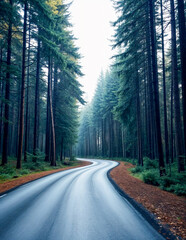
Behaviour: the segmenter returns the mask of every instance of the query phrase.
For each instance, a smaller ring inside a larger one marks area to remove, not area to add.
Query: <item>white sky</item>
[[[86,75],[78,80],[83,86],[83,91],[85,92],[84,99],[89,102],[90,102],[94,94],[97,83],[98,78],[102,70],[105,71],[109,68],[109,66],[112,62],[111,58],[114,52],[111,49],[111,40],[114,33],[113,27],[112,27],[110,22],[113,22],[116,18],[115,11],[112,5],[111,0],[74,0],[69,10],[71,14],[71,22],[73,25],[73,31],[74,35],[77,39],[76,46],[80,48],[79,52],[83,57],[80,62],[80,64],[82,67],[82,72]]]

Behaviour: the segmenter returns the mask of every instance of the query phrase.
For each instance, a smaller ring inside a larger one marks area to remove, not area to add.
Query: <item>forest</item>
[[[21,169],[23,163],[29,162],[36,163],[41,160],[55,167],[57,161],[62,161],[67,157],[71,159],[75,156],[117,159],[130,159],[138,165],[134,172],[140,171],[148,164],[150,169],[156,167],[160,176],[171,176],[171,172],[177,172],[184,177],[186,154],[186,43],[185,17],[185,4],[183,0],[139,0],[112,0],[118,19],[112,23],[115,33],[111,42],[113,48],[117,54],[113,54],[113,64],[107,72],[101,72],[93,100],[79,111],[79,105],[85,105],[82,88],[78,80],[83,75],[79,61],[81,57],[78,48],[75,44],[75,37],[71,31],[70,14],[69,8],[71,4],[67,4],[60,0],[1,0],[0,5],[0,147],[1,165],[6,166],[12,158],[16,163],[16,168]]]
[[[57,240],[134,239],[142,240],[157,239],[186,239],[186,214],[185,210],[186,184],[186,25],[185,17],[186,9],[186,0],[0,0],[0,227],[0,239],[17,240],[24,239]],[[109,43],[111,65],[94,75],[103,66],[98,66],[108,56],[105,47]],[[97,84],[92,101],[84,101],[92,97],[86,91],[86,83],[93,91],[91,74]],[[105,20],[111,19],[109,27],[114,32],[108,42],[103,39],[108,29]],[[78,41],[82,34],[89,37],[89,41]],[[81,22],[78,35],[77,27],[78,18]],[[96,58],[90,57],[93,51]],[[115,18],[111,17],[114,12]]]
[[[56,159],[61,159],[66,156],[72,157],[72,147],[75,143],[77,138],[78,116],[78,109],[77,102],[84,104],[80,82],[77,81],[77,76],[82,76],[81,68],[78,63],[80,56],[78,49],[74,43],[74,37],[70,29],[71,25],[69,21],[69,4],[65,4],[59,0],[54,1],[50,0],[22,0],[10,0],[8,1],[0,1],[0,154],[2,157],[2,165],[6,165],[12,156],[16,161],[16,168],[21,168],[23,162],[27,162],[29,158],[33,162],[42,159],[54,166],[56,165]]]
[[[183,173],[185,169],[186,143],[186,55],[185,8],[184,1],[164,0],[157,1],[145,0],[138,1],[132,0],[119,0],[114,2],[115,9],[118,15],[117,20],[112,23],[115,30],[112,43],[113,49],[117,49],[117,53],[113,57],[113,64],[106,73],[102,72],[100,75],[94,97],[91,103],[82,110],[77,153],[81,156],[85,156],[100,157],[114,159],[132,159],[139,166],[132,171],[137,172],[143,171],[143,167],[149,169],[158,168],[160,176],[171,175],[171,171],[176,172]],[[154,178],[152,170],[147,177]],[[181,184],[185,183],[181,180]]]

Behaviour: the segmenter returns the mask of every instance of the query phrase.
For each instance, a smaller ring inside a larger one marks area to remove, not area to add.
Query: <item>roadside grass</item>
[[[32,157],[30,155],[27,162],[22,162],[22,168],[20,169],[16,169],[16,158],[12,157],[9,157],[7,165],[3,166],[0,166],[0,183],[2,183],[8,180],[9,180],[29,175],[35,173],[52,170],[69,167],[70,166],[76,166],[78,165],[78,161],[75,159],[70,161],[68,158],[64,159],[66,160],[62,162],[60,161],[56,161],[56,166],[50,166],[50,162],[46,162],[42,159],[41,158],[39,159],[35,162],[32,161]],[[1,162],[1,157],[0,160]]]

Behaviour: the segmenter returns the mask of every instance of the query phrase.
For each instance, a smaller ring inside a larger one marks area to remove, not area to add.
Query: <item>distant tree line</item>
[[[117,48],[118,54],[114,56],[115,60],[114,66],[105,74],[101,74],[92,103],[83,110],[81,124],[79,131],[79,143],[77,149],[79,155],[84,156],[93,156],[133,158],[138,159],[138,164],[143,166],[143,157],[145,156],[151,159],[159,159],[160,176],[166,174],[166,170],[165,166],[177,161],[178,172],[184,171],[186,151],[186,41],[185,18],[185,4],[183,0],[162,0],[158,1],[150,0],[115,0],[114,3],[119,18],[112,24],[115,29],[114,43],[113,48]]]
[[[8,156],[15,156],[17,159],[17,168],[21,168],[22,157],[26,163],[29,153],[32,157],[32,161],[36,162],[40,152],[45,152],[45,161],[50,162],[54,167],[56,164],[56,159],[72,155],[72,147],[75,143],[77,138],[77,129],[78,125],[77,116],[77,102],[84,103],[82,96],[82,92],[77,77],[82,75],[78,61],[80,57],[78,50],[74,44],[74,37],[70,30],[69,14],[68,10],[69,6],[60,0],[1,0],[0,3],[0,154],[2,157],[2,165],[8,164]]]

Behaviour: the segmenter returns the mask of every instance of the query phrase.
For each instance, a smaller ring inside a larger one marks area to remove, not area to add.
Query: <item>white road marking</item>
[[[0,198],[2,198],[6,196],[8,194],[3,194],[5,195],[0,196]]]

